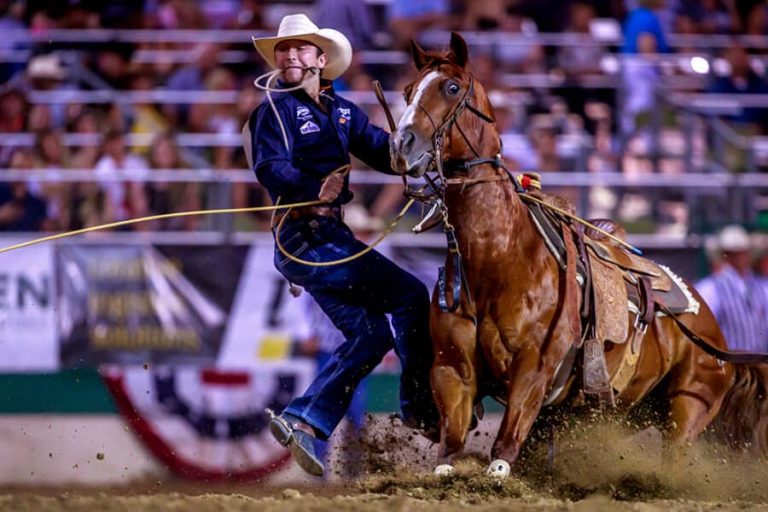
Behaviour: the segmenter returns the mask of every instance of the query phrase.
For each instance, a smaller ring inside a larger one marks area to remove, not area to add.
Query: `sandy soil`
[[[128,489],[0,489],[0,511],[116,511],[139,512],[153,510],[238,511],[253,510],[283,512],[306,511],[460,511],[542,510],[645,511],[768,510],[768,463],[746,453],[734,453],[714,442],[702,442],[674,456],[663,450],[659,431],[642,430],[618,423],[573,425],[556,436],[554,444],[532,443],[507,480],[500,482],[485,476],[488,448],[493,435],[493,427],[471,434],[467,457],[456,464],[456,473],[445,478],[431,475],[435,448],[401,429],[375,427],[367,431],[358,445],[345,445],[348,451],[334,454],[361,463],[361,477],[345,479],[339,462],[327,482],[310,482],[303,488],[278,488],[261,485],[209,486],[172,481],[139,483]],[[548,457],[554,447],[553,463]]]

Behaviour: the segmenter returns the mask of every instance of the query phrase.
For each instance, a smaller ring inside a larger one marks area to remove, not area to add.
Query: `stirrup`
[[[285,418],[283,414],[277,416],[271,409],[266,409],[266,413],[270,416],[270,420],[269,425],[271,433],[277,442],[288,448],[297,464],[305,471],[310,474],[316,476],[323,476],[324,472],[324,467],[321,461],[316,456],[313,443],[315,437],[301,430],[295,429],[289,419]]]
[[[437,226],[443,219],[442,212],[437,209],[441,207],[441,201],[437,200],[433,202],[431,207],[418,224],[412,228],[412,233],[418,234],[429,230]]]

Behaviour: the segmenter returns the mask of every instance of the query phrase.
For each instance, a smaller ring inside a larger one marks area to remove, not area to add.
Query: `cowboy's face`
[[[306,68],[315,67],[321,70],[325,67],[327,60],[327,55],[323,53],[318,47],[307,41],[296,39],[281,41],[275,48],[275,62],[278,69],[282,70],[282,77],[285,82],[289,84],[295,84],[301,82],[305,75]]]

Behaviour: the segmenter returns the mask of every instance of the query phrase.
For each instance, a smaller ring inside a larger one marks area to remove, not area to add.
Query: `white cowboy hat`
[[[741,225],[728,225],[721,230],[718,236],[718,245],[721,251],[732,252],[749,251],[753,247],[749,236],[746,230]]]
[[[34,57],[29,63],[26,70],[29,78],[37,79],[64,80],[67,74],[58,56],[54,54],[46,54]]]
[[[304,14],[294,14],[283,17],[278,28],[277,36],[261,38],[252,37],[253,43],[260,54],[272,68],[276,68],[274,53],[275,46],[282,41],[292,39],[298,39],[307,41],[319,47],[327,56],[327,63],[320,76],[329,80],[334,80],[344,73],[351,63],[352,57],[352,47],[347,37],[337,30],[326,28],[320,29]]]

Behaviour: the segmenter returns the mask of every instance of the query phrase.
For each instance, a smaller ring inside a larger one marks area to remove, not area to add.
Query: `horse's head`
[[[468,68],[468,50],[466,42],[459,34],[453,32],[448,52],[425,51],[412,41],[411,50],[414,63],[419,73],[415,81],[405,88],[406,109],[390,139],[390,149],[393,171],[420,178],[430,167],[436,157],[444,159],[468,159],[483,156],[492,156],[499,152],[498,137],[490,104],[481,85],[476,81]],[[495,137],[489,137],[485,127],[492,127]],[[485,146],[490,144],[492,155],[483,154],[488,152]]]

